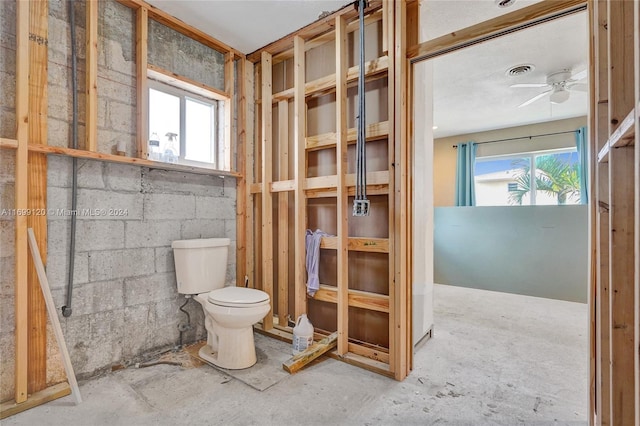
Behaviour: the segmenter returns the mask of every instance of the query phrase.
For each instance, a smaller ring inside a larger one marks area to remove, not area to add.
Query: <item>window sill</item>
[[[30,152],[37,152],[46,154],[63,155],[73,157],[124,164],[135,165],[157,169],[186,172],[188,173],[210,175],[235,178],[242,177],[240,173],[233,171],[226,171],[193,166],[155,161],[130,157],[95,152],[70,148],[50,146],[39,144],[29,144],[28,148]],[[0,142],[0,148],[17,148],[17,143],[9,139],[2,139]]]

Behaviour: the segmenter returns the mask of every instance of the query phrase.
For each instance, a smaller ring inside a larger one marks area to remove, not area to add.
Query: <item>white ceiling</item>
[[[587,111],[587,93],[573,92],[569,101],[556,105],[550,104],[548,97],[523,108],[516,107],[544,89],[512,89],[509,85],[526,82],[545,82],[546,74],[568,68],[575,72],[587,69],[587,18],[585,12],[525,30],[434,59],[434,121],[438,128],[434,131],[436,138],[585,115]],[[244,53],[250,53],[299,29],[318,19],[320,13],[339,9],[353,1],[336,0],[148,0],[148,2]],[[446,34],[535,3],[541,0],[517,0],[510,8],[498,8],[493,0],[421,0],[421,40]],[[507,77],[504,73],[509,67],[522,63],[533,63],[536,67],[535,72],[519,77]]]
[[[351,2],[343,0],[147,0],[147,2],[193,26],[232,47],[246,54],[250,53],[299,29],[317,20],[321,12],[332,12]]]

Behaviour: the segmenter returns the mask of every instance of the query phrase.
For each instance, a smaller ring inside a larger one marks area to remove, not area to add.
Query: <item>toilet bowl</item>
[[[200,349],[199,354],[201,358],[217,366],[227,369],[242,369],[250,367],[257,361],[253,336],[253,325],[266,316],[270,310],[270,299],[268,294],[259,290],[241,287],[225,287],[228,247],[231,240],[224,238],[215,238],[211,239],[183,240],[172,242],[176,269],[177,287],[180,294],[190,295],[202,305],[205,316],[205,327],[207,331],[207,344]]]
[[[205,327],[207,331],[207,344],[200,349],[199,354],[201,358],[217,366],[227,369],[244,369],[252,366],[257,362],[253,333],[253,325],[262,319],[270,311],[270,302],[268,294],[259,290],[237,287],[227,287],[207,293],[196,295],[194,299],[201,304],[205,313]]]

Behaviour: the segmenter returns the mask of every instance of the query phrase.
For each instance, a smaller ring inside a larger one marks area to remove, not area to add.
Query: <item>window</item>
[[[474,176],[475,180],[476,206],[539,205],[553,205],[580,204],[580,195],[579,162],[576,148],[558,151],[521,154],[517,156],[481,157],[476,160]]]
[[[149,80],[149,138],[148,155],[151,160],[173,163],[177,163],[209,168],[219,168],[219,142],[222,138],[223,126],[219,124],[225,119],[223,114],[224,102],[197,94],[153,80]]]

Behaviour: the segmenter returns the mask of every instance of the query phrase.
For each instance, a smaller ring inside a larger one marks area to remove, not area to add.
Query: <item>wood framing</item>
[[[306,295],[305,286],[306,282],[305,245],[306,225],[307,227],[306,198],[303,186],[306,175],[306,152],[305,148],[306,132],[305,72],[305,51],[304,40],[299,36],[294,36],[294,47],[294,174],[295,186],[294,195],[295,199],[294,242],[295,263],[294,268],[294,319],[306,311]]]
[[[137,110],[136,114],[137,120],[137,157],[143,159],[148,159],[148,153],[149,128],[148,117],[149,102],[147,76],[148,60],[148,8],[141,7],[136,10],[136,27],[135,31],[136,47],[136,80]]]
[[[337,201],[337,353],[342,356],[348,352],[349,308],[349,293],[348,228],[348,217],[349,211],[346,178],[348,172],[347,129],[347,39],[346,22],[344,17],[338,15],[335,19],[335,56],[336,70],[335,74],[336,112],[336,133]]]
[[[28,172],[29,96],[29,2],[17,1],[16,6],[16,14],[17,18],[16,29],[16,131],[17,149],[15,159],[15,191],[14,206],[17,211],[25,211],[28,207]],[[28,276],[27,260],[28,256],[27,239],[27,217],[22,215],[16,215],[15,220],[15,331],[15,403],[21,403],[27,400],[28,390],[28,288],[27,284]]]
[[[86,55],[85,64],[86,92],[85,143],[85,149],[92,151],[97,151],[97,145],[98,97],[97,89],[98,67],[98,1],[86,1],[86,22],[85,26],[86,42]]]
[[[233,101],[234,83],[234,52],[229,52],[225,55],[224,78],[225,84],[224,82],[225,91],[229,96],[224,102],[224,146],[223,150],[224,154],[222,159],[218,163],[218,168],[225,170],[231,170],[233,169],[232,165],[234,161],[233,142],[234,138],[232,134],[233,116],[233,110],[234,108]]]
[[[241,59],[243,66],[244,73],[242,78],[243,80],[246,112],[245,132],[244,167],[244,174],[245,188],[244,193],[238,193],[238,197],[244,197],[245,201],[245,222],[244,233],[240,232],[239,236],[244,234],[245,256],[245,272],[241,277],[243,281],[241,285],[245,284],[245,277],[251,287],[255,286],[254,273],[254,263],[255,243],[253,229],[256,221],[254,217],[254,198],[249,190],[254,183],[254,154],[255,150],[254,123],[255,116],[254,89],[254,78],[255,72],[254,65],[245,59]]]
[[[288,202],[289,194],[285,192],[278,193],[278,309],[278,324],[283,325],[287,325],[289,305],[288,291],[289,283],[289,225]],[[279,181],[288,181],[289,177],[288,168],[289,170],[289,118],[289,108],[288,101],[284,100],[278,102],[278,139]]]
[[[48,1],[38,0],[29,2],[29,32],[31,36],[29,42],[29,67],[28,144],[47,144],[47,120],[48,38]],[[47,358],[47,319],[45,306],[33,261],[29,257],[27,278],[28,296],[28,390],[30,394],[41,391],[46,388]],[[47,206],[47,155],[31,152],[28,155],[28,195],[27,204],[29,211],[45,211]],[[35,229],[38,244],[42,253],[43,262],[46,262],[47,252],[47,216],[27,215],[27,227]]]
[[[262,197],[262,223],[261,227],[262,245],[262,289],[270,296],[271,304],[271,309],[264,319],[263,324],[264,329],[269,331],[273,326],[273,288],[274,278],[273,267],[273,198],[268,189],[273,177],[272,170],[273,163],[272,118],[271,98],[272,94],[272,76],[271,55],[263,51],[261,63],[261,79],[262,83],[261,92],[263,101],[262,114],[262,128],[261,132],[262,144],[262,182],[263,186]]]
[[[238,79],[237,84],[238,92],[237,96],[238,126],[236,134],[236,168],[241,177],[237,177],[236,186],[236,286],[243,286],[245,284],[247,252],[246,248],[247,240],[247,236],[246,232],[248,211],[247,209],[249,197],[246,196],[247,190],[247,167],[246,163],[247,157],[247,128],[248,118],[247,87],[247,81],[245,77],[247,65],[243,59],[239,59],[237,65],[237,75]]]

